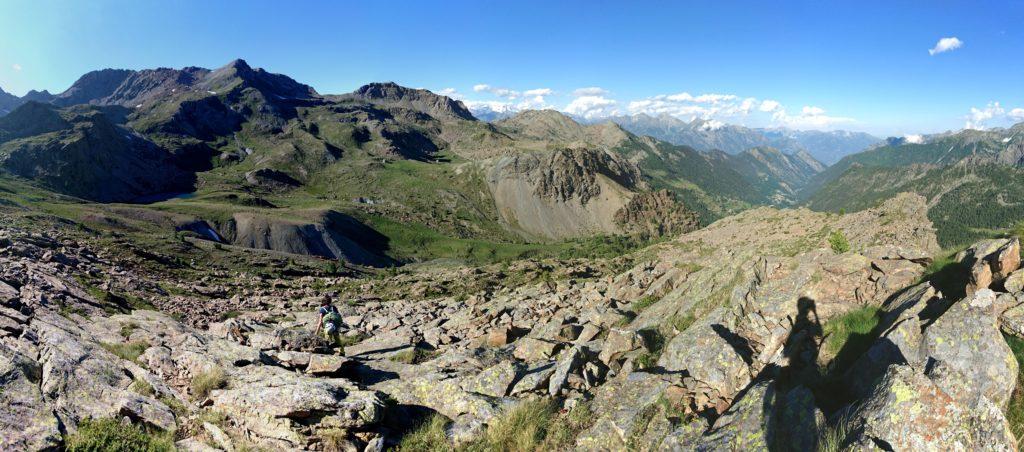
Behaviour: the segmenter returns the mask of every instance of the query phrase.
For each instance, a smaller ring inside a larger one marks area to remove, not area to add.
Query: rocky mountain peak
[[[476,119],[466,106],[460,101],[452,99],[446,96],[436,94],[428,90],[408,88],[393,82],[380,82],[363,85],[348,96],[372,102],[396,105],[421,111],[439,119],[452,119],[476,121]]]
[[[56,96],[53,102],[57,105],[64,106],[93,103],[110,95],[135,71],[124,69],[104,69],[87,73],[81,77],[67,90]]]
[[[202,84],[206,89],[216,92],[229,90],[237,86],[254,88],[277,99],[293,99],[306,100],[319,97],[318,93],[310,86],[300,83],[285,75],[272,73],[260,68],[253,69],[245,60],[237,59],[224,66],[213,71],[203,80]]]

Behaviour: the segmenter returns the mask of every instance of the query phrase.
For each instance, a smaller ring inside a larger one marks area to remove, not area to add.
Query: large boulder
[[[922,373],[907,365],[892,365],[869,397],[862,402],[851,416],[849,432],[853,432],[844,440],[845,444],[874,445],[890,450],[936,451],[960,450],[996,450],[1009,451],[1016,450],[1016,441],[1006,420],[992,402],[983,396],[973,407],[960,404]]]
[[[969,379],[971,389],[966,397],[972,401],[983,395],[1001,407],[1006,407],[1017,381],[1018,365],[1012,352],[1000,333],[997,317],[994,311],[995,295],[991,290],[981,289],[970,298],[956,303],[924,331],[921,354],[926,360],[940,360]]]
[[[345,379],[315,378],[269,366],[255,366],[233,375],[228,389],[215,390],[211,393],[212,409],[226,413],[236,422],[248,430],[267,446],[294,448],[304,446],[309,429],[315,432],[326,430],[360,430],[373,426],[382,417],[385,403],[377,392],[360,390]]]
[[[58,420],[47,406],[40,391],[39,384],[41,373],[38,363],[0,343],[0,433],[0,450],[39,450],[54,449],[60,444],[61,436]]]

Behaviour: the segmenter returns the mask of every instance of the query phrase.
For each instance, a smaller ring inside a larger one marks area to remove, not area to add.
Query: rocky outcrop
[[[387,248],[387,238],[349,216],[334,211],[310,212],[312,219],[306,222],[250,213],[236,213],[231,220],[217,226],[218,233],[228,242],[243,247],[268,250],[291,254],[308,255],[340,260],[362,265],[379,266],[391,265],[391,261],[384,254]]]
[[[512,227],[539,238],[565,238],[596,234],[621,232],[622,228],[616,220],[616,213],[628,205],[641,183],[636,167],[606,152],[587,149],[564,149],[556,151],[539,153],[522,153],[506,156],[494,161],[488,173],[487,181],[502,219]]]
[[[615,221],[625,231],[632,234],[638,234],[650,237],[658,237],[675,235],[696,230],[699,226],[699,221],[696,214],[686,209],[676,198],[672,193],[666,190],[640,193],[636,195],[615,214]]]
[[[372,83],[361,87],[349,95],[339,97],[365,100],[386,105],[392,105],[423,112],[439,119],[476,121],[474,117],[461,101],[455,100],[446,96],[438,95],[426,90],[405,88],[392,82],[385,83]]]
[[[51,110],[45,123],[54,125],[50,132],[23,139],[16,139],[0,144],[0,168],[57,192],[99,202],[125,202],[144,196],[162,193],[191,191],[196,176],[179,168],[171,154],[149,141],[112,122],[103,111],[95,109],[82,109],[60,114],[64,122],[58,121]],[[40,117],[46,108],[38,104],[30,103],[4,118],[5,126],[17,121],[22,114]],[[17,130],[12,134],[24,134]]]

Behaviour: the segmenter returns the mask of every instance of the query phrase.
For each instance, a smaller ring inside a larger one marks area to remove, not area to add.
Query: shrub
[[[205,399],[212,390],[224,388],[227,382],[226,376],[223,370],[219,368],[214,368],[207,371],[201,372],[193,376],[190,387],[191,393],[195,399]]]
[[[850,250],[850,246],[848,241],[844,233],[840,230],[836,230],[831,232],[829,236],[828,241],[833,251],[838,254],[844,253]]]
[[[134,452],[141,451],[150,452],[175,451],[173,435],[169,433],[149,433],[136,426],[123,424],[119,421],[114,419],[102,419],[98,420],[86,419],[79,424],[77,432],[66,438],[65,443],[66,450],[70,452]]]

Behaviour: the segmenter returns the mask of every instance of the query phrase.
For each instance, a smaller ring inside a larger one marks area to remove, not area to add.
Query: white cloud
[[[781,105],[778,101],[772,100],[765,100],[761,102],[759,109],[762,112],[771,112],[775,111],[781,107]]]
[[[812,116],[823,115],[825,112],[825,110],[819,107],[811,106],[804,106],[802,109],[802,114],[806,116]]]
[[[469,110],[475,114],[482,112],[490,112],[502,114],[511,114],[518,111],[510,102],[492,101],[476,101],[464,100],[463,102]]]
[[[987,106],[983,108],[972,107],[966,121],[964,128],[966,129],[983,130],[987,128],[987,123],[995,119],[1000,119],[1005,117],[1005,110],[1001,107],[999,102],[989,102]]]
[[[696,102],[701,103],[708,103],[715,104],[730,101],[737,99],[737,95],[713,94],[702,94],[692,99]]]
[[[919,134],[911,134],[903,136],[906,143],[916,144],[920,144],[924,143],[924,137]]]
[[[572,93],[574,97],[593,96],[605,96],[609,94],[608,90],[598,87],[585,87],[574,90]]]
[[[935,55],[957,49],[963,46],[963,42],[956,37],[944,37],[939,40],[933,48],[928,50],[929,55]]]
[[[600,96],[580,96],[575,99],[566,106],[563,111],[567,113],[589,119],[601,118],[618,114],[617,106],[617,101]]]
[[[791,115],[779,101],[771,99],[761,99],[725,93],[692,93],[683,91],[672,94],[663,94],[622,102],[610,97],[607,90],[595,86],[579,88],[563,96],[571,97],[566,105],[560,108],[552,104],[552,99],[559,99],[562,95],[549,88],[537,88],[521,91],[484,84],[473,85],[473,92],[496,96],[498,99],[478,100],[461,99],[472,111],[511,113],[529,109],[557,109],[571,115],[591,120],[624,114],[669,115],[685,121],[702,120],[701,126],[707,129],[716,129],[728,124],[738,124],[760,127],[782,126],[800,129],[829,129],[839,125],[854,122],[852,118],[827,115],[824,108],[807,105]],[[440,93],[459,97],[458,91],[446,89]]]
[[[22,71],[23,67],[19,64],[16,63],[11,66],[14,71]]]
[[[1019,120],[1024,120],[1024,108],[1014,108],[1008,112],[1008,115],[1011,119],[1021,121]]]
[[[450,88],[446,88],[442,89],[437,93],[439,94],[450,97],[454,99],[460,99],[463,97],[456,89],[448,87]]]
[[[800,129],[827,129],[841,124],[854,122],[853,118],[829,116],[825,115],[826,111],[820,107],[812,106],[803,106],[799,115],[789,115],[785,108],[780,107],[773,113],[772,118],[776,123],[790,127]]]

